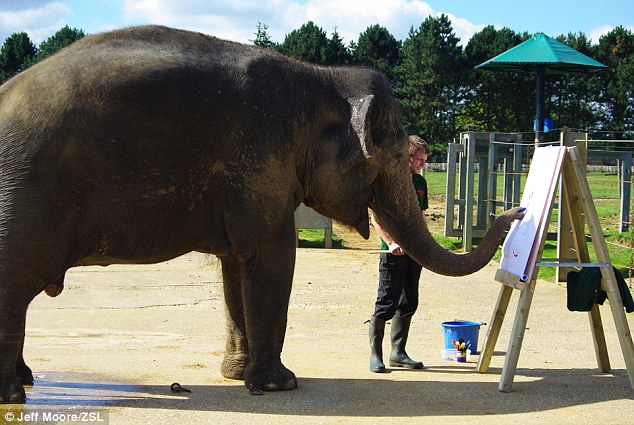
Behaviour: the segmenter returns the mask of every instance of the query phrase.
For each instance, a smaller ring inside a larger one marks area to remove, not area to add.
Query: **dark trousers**
[[[419,281],[422,267],[407,255],[398,256],[387,253],[380,255],[379,270],[379,283],[377,301],[376,299],[374,316],[386,320],[391,320],[394,316],[403,317],[414,314],[418,306],[418,299]]]

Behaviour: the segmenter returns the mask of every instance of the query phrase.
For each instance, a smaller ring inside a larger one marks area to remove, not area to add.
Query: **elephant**
[[[216,255],[221,264],[226,314],[226,350],[221,367],[222,376],[243,381],[248,389],[265,391],[288,390],[297,388],[297,378],[281,361],[296,254],[294,212],[300,203],[353,228],[368,239],[370,208],[388,231],[413,258],[432,272],[457,276],[475,272],[490,261],[511,221],[523,218],[516,208],[500,214],[477,249],[467,254],[450,253],[435,243],[418,209],[408,173],[407,135],[387,79],[378,71],[362,67],[323,67],[292,60],[269,49],[222,40],[205,34],[159,26],[138,26],[87,36],[6,81],[0,88],[0,403],[25,402],[24,382],[28,383],[30,370],[23,360],[26,314],[29,303],[41,291],[58,296],[67,270],[75,266],[158,263],[194,251]]]

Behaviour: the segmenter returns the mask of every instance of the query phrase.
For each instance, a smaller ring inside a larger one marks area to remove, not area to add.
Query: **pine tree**
[[[275,44],[271,39],[267,31],[269,26],[260,22],[258,22],[257,28],[255,33],[256,37],[254,40],[250,40],[253,44],[259,46],[267,48],[274,48]]]
[[[353,45],[354,58],[357,63],[367,65],[377,69],[383,72],[394,86],[396,85],[396,70],[400,62],[401,56],[401,45],[387,29],[377,24],[369,27],[363,32],[360,35],[357,43]]]
[[[36,48],[24,31],[19,33],[14,33],[8,37],[0,50],[0,83],[23,70],[27,68],[36,54]]]
[[[456,135],[456,115],[463,96],[461,92],[464,87],[463,63],[462,48],[458,45],[459,40],[454,34],[448,17],[443,14],[438,18],[428,17],[416,31],[412,28],[403,45],[403,60],[398,72],[399,84],[396,89],[396,94],[400,104],[405,125],[410,134],[418,134],[433,145],[444,145],[452,140]]]
[[[59,30],[52,36],[40,44],[36,58],[36,61],[40,61],[53,54],[65,47],[86,36],[83,30],[80,30],[75,28],[71,29],[69,26],[65,26]]]
[[[611,137],[615,139],[620,139],[633,136],[634,130],[634,36],[631,31],[619,26],[600,38],[595,59],[607,66],[607,70],[597,74],[599,85],[596,99],[602,104],[603,110],[602,123],[604,128],[615,130]]]
[[[319,64],[326,64],[326,52],[329,42],[325,31],[321,28],[317,26],[311,21],[302,25],[299,29],[291,31],[291,33],[287,34],[283,42],[278,46],[278,50],[285,55],[312,63]]]
[[[329,65],[337,65],[348,64],[352,62],[352,56],[349,50],[344,44],[342,39],[338,33],[337,28],[335,27],[331,38],[328,42],[327,47],[325,51],[325,63]]]

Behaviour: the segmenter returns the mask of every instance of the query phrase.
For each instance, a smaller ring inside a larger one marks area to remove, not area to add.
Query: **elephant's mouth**
[[[370,236],[369,222],[368,213],[366,209],[365,214],[365,218],[361,217],[353,226],[362,237],[367,240]]]

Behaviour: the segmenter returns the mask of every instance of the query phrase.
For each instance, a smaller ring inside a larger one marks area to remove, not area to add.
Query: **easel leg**
[[[634,346],[629,326],[625,314],[621,297],[616,286],[616,280],[614,277],[613,282],[614,291],[607,290],[608,299],[614,320],[625,362],[631,388],[634,388]],[[609,273],[613,273],[611,269]]]
[[[476,370],[481,373],[487,373],[489,368],[490,363],[500,332],[508,306],[513,290],[510,286],[502,285],[502,286],[489,328],[485,340],[483,349],[480,355]]]
[[[611,370],[608,351],[603,327],[599,307],[595,304],[589,313],[589,317],[593,339],[594,346],[599,370],[603,373],[607,373]]]
[[[535,281],[531,281],[521,293],[518,303],[515,319],[512,330],[504,366],[502,371],[499,390],[503,392],[512,392],[513,380],[518,362],[531,304],[532,303]]]
[[[571,193],[583,201],[583,207],[598,261],[610,264],[610,256],[602,233],[601,227],[586,177],[585,172],[575,148],[570,148],[569,162],[572,166],[573,174],[569,172],[569,189],[572,189]],[[622,300],[618,288],[618,284],[613,269],[609,267],[601,269],[603,289],[606,290],[625,362],[631,387],[634,388],[634,346],[628,323],[624,313]]]

